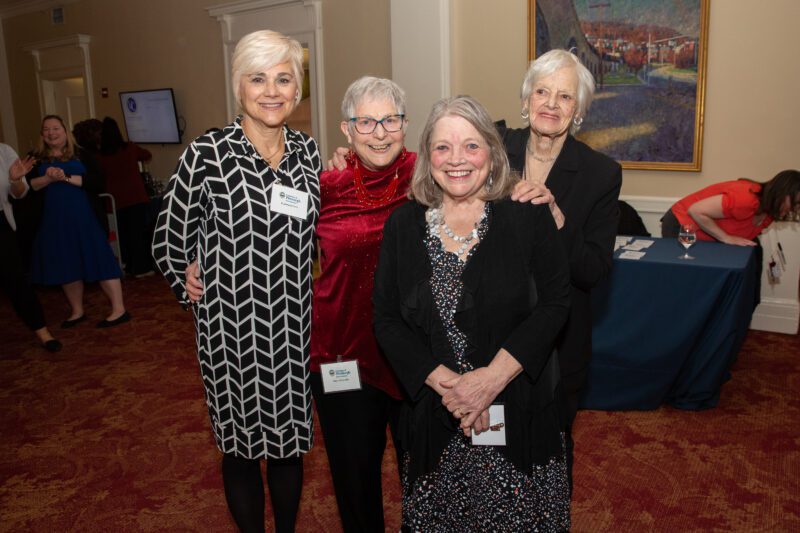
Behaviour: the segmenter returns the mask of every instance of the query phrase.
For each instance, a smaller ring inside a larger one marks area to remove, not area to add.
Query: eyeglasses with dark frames
[[[403,114],[387,115],[379,120],[369,117],[351,117],[349,120],[354,126],[357,132],[361,134],[372,134],[380,123],[386,133],[393,133],[401,130],[402,128],[405,115]]]

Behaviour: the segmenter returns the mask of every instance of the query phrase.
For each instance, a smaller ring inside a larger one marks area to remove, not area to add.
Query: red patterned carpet
[[[57,325],[67,314],[66,304],[57,289],[40,292],[54,331],[64,343],[64,351],[52,355],[39,348],[12,312],[6,300],[0,300],[0,400],[3,406],[0,422],[4,453],[0,457],[0,531],[171,531],[233,531],[222,492],[217,453],[209,428],[195,354],[191,317],[178,306],[161,278],[152,277],[125,282],[127,304],[135,320],[120,327],[97,331],[91,321],[62,332]],[[649,412],[580,412],[577,424],[573,532],[800,531],[800,339],[796,336],[751,332],[716,409],[696,413],[665,408]],[[340,532],[322,437],[318,434],[315,448],[306,458],[304,491],[298,526],[300,532]],[[400,499],[392,453],[387,453],[384,481],[388,532],[399,528]],[[104,297],[95,287],[87,292],[87,312],[92,320],[99,320],[105,311]]]

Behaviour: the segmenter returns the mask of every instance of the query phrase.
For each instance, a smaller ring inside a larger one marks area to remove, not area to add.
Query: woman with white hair
[[[342,527],[345,532],[384,531],[381,467],[385,449],[387,425],[395,439],[402,395],[394,374],[376,342],[371,325],[373,280],[385,221],[394,209],[407,201],[408,189],[417,155],[404,147],[407,122],[405,92],[390,79],[366,76],[353,81],[343,97],[341,129],[350,146],[344,169],[324,171],[320,177],[321,209],[317,232],[320,254],[320,275],[315,284],[311,342],[311,384],[329,461]],[[359,377],[342,387],[331,387],[331,372],[356,366]]]
[[[502,122],[500,130],[512,169],[523,173],[524,179],[534,184],[539,192],[533,203],[547,203],[559,230],[569,261],[572,290],[569,319],[560,336],[557,346],[562,377],[567,399],[567,460],[571,480],[573,449],[571,427],[577,413],[578,399],[585,385],[591,352],[591,313],[590,290],[609,274],[619,214],[618,201],[622,177],[620,165],[608,157],[592,149],[574,137],[584,120],[593,96],[595,84],[592,75],[574,54],[564,50],[551,50],[532,62],[525,76],[521,90],[522,118],[528,127],[521,129],[507,129]]]
[[[314,233],[319,211],[319,183],[320,161],[316,142],[304,133],[290,129],[285,122],[301,99],[303,75],[301,44],[277,32],[265,30],[248,34],[238,42],[232,58],[232,89],[242,114],[223,130],[200,136],[185,150],[170,181],[154,237],[153,252],[158,265],[182,304],[193,305],[199,358],[208,408],[217,445],[223,454],[222,470],[226,499],[233,518],[241,531],[264,531],[264,489],[259,460],[267,459],[267,479],[277,532],[293,531],[301,493],[303,474],[302,456],[312,447],[313,436],[311,395],[308,379]],[[187,284],[186,269],[194,261],[203,291]]]

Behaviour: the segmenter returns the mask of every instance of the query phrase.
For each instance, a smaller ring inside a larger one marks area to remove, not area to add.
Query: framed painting
[[[529,0],[528,33],[528,55],[531,60],[552,49],[561,48],[573,51],[594,75],[596,86],[593,102],[577,137],[591,146],[617,160],[627,169],[642,169],[699,171],[701,167],[708,30],[709,0]]]

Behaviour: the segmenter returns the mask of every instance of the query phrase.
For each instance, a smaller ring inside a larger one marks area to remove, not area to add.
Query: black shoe
[[[62,348],[62,344],[59,340],[55,339],[51,339],[42,343],[42,347],[47,351],[52,353],[59,352]]]
[[[130,314],[126,311],[116,319],[110,320],[105,319],[97,323],[97,328],[107,328],[116,326],[127,322],[131,320]]]
[[[85,320],[86,318],[85,314],[82,314],[82,315],[74,319],[68,319],[62,322],[61,327],[61,328],[66,329],[71,328],[75,326],[79,323]]]

